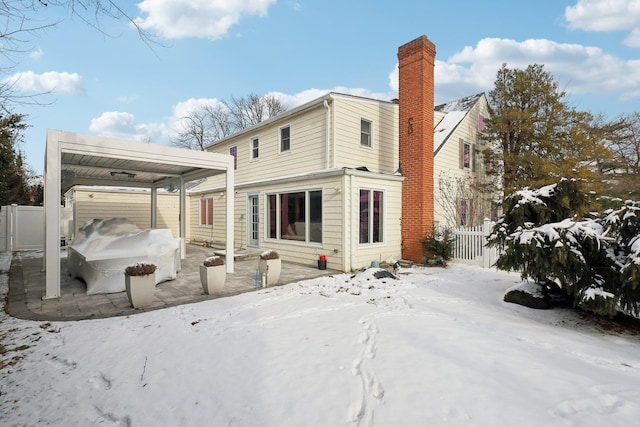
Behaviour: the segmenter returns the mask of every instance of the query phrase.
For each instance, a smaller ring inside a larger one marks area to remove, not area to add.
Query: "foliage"
[[[218,256],[211,256],[207,258],[203,261],[203,265],[206,267],[220,266],[224,265],[224,260],[222,257]]]
[[[155,273],[157,266],[154,264],[146,262],[141,262],[125,267],[125,274],[128,276],[144,276],[149,275]]]
[[[497,73],[494,89],[489,94],[491,115],[485,122],[484,138],[490,141],[499,141],[501,146],[501,166],[504,177],[504,189],[510,191],[526,187],[538,187],[568,176],[583,179],[596,190],[598,174],[593,165],[610,157],[609,151],[601,145],[600,134],[594,126],[594,119],[591,114],[575,110],[564,100],[566,93],[560,90],[552,75],[544,70],[543,65],[536,64],[530,65],[524,70],[507,68],[505,63]]]
[[[448,261],[452,259],[455,245],[455,237],[452,229],[448,227],[436,226],[431,233],[427,233],[421,241],[424,253],[428,255],[432,255],[434,257],[438,257],[445,261]]]
[[[542,286],[555,282],[573,302],[574,306],[602,315],[614,316],[619,310],[638,315],[640,311],[640,203],[630,201],[618,209],[608,209],[601,213],[583,213],[588,200],[577,180],[562,179],[560,182],[537,189],[516,191],[505,199],[505,215],[495,225],[488,239],[489,245],[502,249],[496,265],[501,270],[520,271],[523,281],[530,278]]]
[[[181,120],[181,129],[171,143],[178,147],[199,150],[204,150],[209,145],[218,140],[286,111],[287,107],[274,95],[266,95],[262,96],[251,93],[245,97],[232,97],[230,101],[223,101],[219,103],[203,105],[198,109],[191,112]]]
[[[273,250],[269,250],[265,251],[260,254],[260,259],[263,260],[268,260],[279,259],[279,255],[277,251]]]
[[[32,205],[31,189],[28,184],[27,172],[23,163],[22,153],[18,150],[18,146],[22,139],[21,132],[27,127],[23,122],[24,116],[15,114],[0,115],[0,206],[12,204]]]
[[[466,226],[475,226],[483,223],[484,218],[491,217],[493,209],[499,202],[495,197],[502,193],[494,191],[500,186],[493,183],[485,183],[477,182],[469,177],[457,177],[441,172],[438,178],[434,198],[435,203],[440,207],[440,211],[445,222],[449,226],[456,226],[461,223],[460,212],[460,201],[463,200],[467,202],[467,221]]]

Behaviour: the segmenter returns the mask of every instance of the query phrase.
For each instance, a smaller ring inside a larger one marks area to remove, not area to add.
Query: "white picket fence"
[[[486,247],[487,238],[494,224],[486,218],[481,226],[471,227],[463,227],[453,230],[455,241],[453,261],[480,266],[487,268],[491,267],[495,262],[498,256],[497,249]]]

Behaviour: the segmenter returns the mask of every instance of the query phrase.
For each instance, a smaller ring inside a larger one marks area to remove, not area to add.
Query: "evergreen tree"
[[[496,223],[489,238],[489,245],[500,248],[500,255],[495,265],[500,269],[520,272],[523,280],[531,279],[545,289],[558,288],[572,300],[574,305],[601,315],[613,316],[620,310],[638,315],[640,311],[640,203],[630,201],[617,210],[609,209],[600,214],[589,213],[589,217],[582,217],[590,200],[577,180],[563,179],[556,184],[548,185],[536,190],[518,190],[505,198],[505,216]]]
[[[569,106],[565,100],[565,92],[559,90],[558,84],[550,73],[545,71],[543,65],[536,64],[530,65],[524,70],[506,68],[506,63],[497,73],[494,89],[489,93],[491,117],[486,120],[484,138],[493,141],[499,141],[501,147],[504,188],[507,192],[526,187],[538,187],[557,181],[563,177],[573,177],[587,180],[592,187],[597,184],[597,168],[593,167],[594,163],[611,155],[602,145],[599,133],[594,131],[592,115],[587,112],[579,112]]]
[[[23,122],[24,116],[16,114],[9,114],[7,115],[0,115],[0,206],[16,203],[31,205],[31,190],[27,182],[27,172],[26,172],[22,154],[18,148],[22,138],[21,132],[27,127]]]

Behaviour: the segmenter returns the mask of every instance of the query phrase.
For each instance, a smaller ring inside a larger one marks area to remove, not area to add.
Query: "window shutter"
[[[464,168],[464,142],[462,138],[460,138],[459,141],[459,168],[462,169]]]
[[[472,144],[470,148],[471,152],[470,153],[470,157],[471,169],[474,173],[476,169],[476,154],[475,149],[476,145],[474,144]]]

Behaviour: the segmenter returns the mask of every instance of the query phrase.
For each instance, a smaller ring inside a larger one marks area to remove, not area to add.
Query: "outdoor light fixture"
[[[123,171],[121,172],[112,171],[111,173],[110,171],[110,175],[115,178],[127,178],[132,179],[136,177],[136,174]]]

